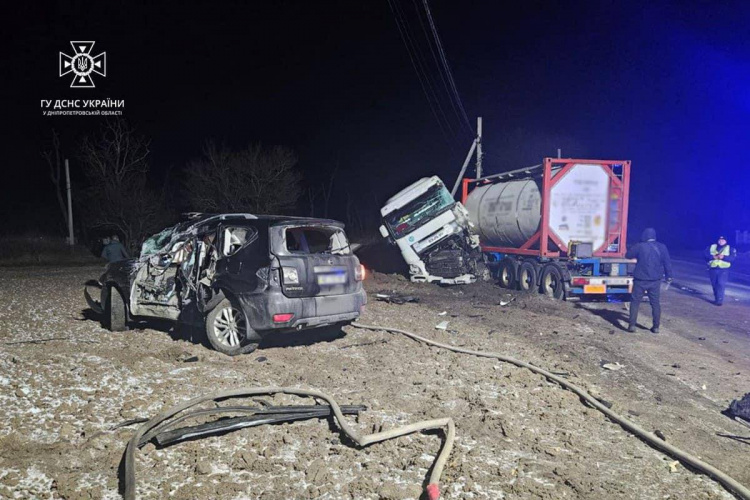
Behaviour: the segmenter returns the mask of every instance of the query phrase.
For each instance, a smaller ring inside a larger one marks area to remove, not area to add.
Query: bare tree
[[[68,225],[68,214],[63,193],[64,187],[62,174],[63,168],[63,163],[59,135],[53,128],[52,133],[52,143],[50,149],[42,151],[41,155],[48,164],[50,171],[50,178],[55,187],[55,192],[64,222],[66,228]]]
[[[244,212],[268,214],[285,212],[294,208],[301,194],[300,182],[301,177],[295,166],[298,159],[292,150],[281,146],[265,148],[258,144],[248,146],[240,151],[232,151],[225,145],[218,146],[210,140],[203,146],[203,156],[188,163],[186,170],[186,196],[193,210],[208,212]]]
[[[79,157],[90,186],[86,193],[86,208],[85,219],[91,227],[119,232],[124,238],[124,244],[132,250],[136,249],[145,238],[163,227],[168,219],[162,197],[149,187],[147,177],[149,166],[147,160],[149,153],[149,142],[147,138],[138,134],[123,120],[105,122],[98,134],[85,137],[80,146]]]

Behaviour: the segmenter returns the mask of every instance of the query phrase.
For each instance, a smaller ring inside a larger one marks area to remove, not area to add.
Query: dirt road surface
[[[133,325],[127,333],[106,332],[86,309],[82,294],[82,282],[101,273],[98,267],[0,269],[0,498],[119,498],[121,458],[134,427],[107,430],[124,420],[155,415],[159,410],[195,396],[232,388],[276,385],[318,388],[335,396],[340,404],[365,404],[369,409],[353,422],[363,432],[448,415],[456,421],[457,439],[441,483],[444,498],[477,499],[695,499],[734,498],[713,480],[690,471],[635,438],[566,391],[525,369],[423,346],[401,336],[349,327],[334,333],[307,332],[274,337],[252,354],[236,358],[225,357],[166,324]],[[660,335],[650,334],[649,305],[643,306],[639,333],[622,332],[626,310],[619,303],[562,301],[507,292],[487,283],[451,288],[411,284],[402,277],[375,273],[366,281],[371,300],[362,322],[406,329],[453,345],[508,354],[562,374],[613,404],[612,408],[750,486],[750,430],[720,414],[732,399],[750,391],[750,304],[740,296],[747,288],[731,289],[724,308],[714,307],[702,296],[689,266],[680,266],[677,285],[663,294],[664,318]],[[418,499],[441,440],[440,433],[416,434],[358,450],[325,421],[314,420],[274,426],[259,427],[162,448],[149,444],[136,455],[140,498],[290,499],[294,498]],[[417,295],[421,302],[398,305],[374,301],[374,292],[391,290]],[[271,402],[312,404],[304,399],[276,397]],[[623,366],[614,372],[602,367],[606,361]],[[449,321],[447,331],[434,329],[440,321]],[[39,344],[18,342],[56,338]]]

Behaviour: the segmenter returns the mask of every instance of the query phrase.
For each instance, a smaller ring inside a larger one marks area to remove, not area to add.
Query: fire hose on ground
[[[181,421],[181,416],[171,422],[163,423],[179,413],[204,402],[262,395],[286,394],[316,398],[327,402],[340,429],[352,440],[361,447],[413,433],[428,430],[445,428],[445,441],[434,462],[426,492],[429,500],[436,500],[440,497],[438,485],[445,464],[451,452],[455,436],[455,426],[452,418],[442,418],[422,421],[389,430],[366,435],[361,435],[346,422],[342,409],[332,397],[318,390],[280,387],[267,387],[231,390],[195,398],[165,410],[141,425],[128,443],[125,454],[125,483],[124,496],[125,500],[136,500],[136,487],[135,450],[149,440],[159,435],[177,421]],[[191,415],[200,414],[204,415],[223,412],[228,412],[232,408],[214,408],[216,409],[199,410]]]
[[[589,405],[603,413],[611,420],[617,423],[637,437],[656,448],[698,471],[711,477],[720,483],[728,490],[744,500],[750,500],[750,490],[725,473],[718,469],[683,450],[664,441],[651,432],[645,430],[630,420],[613,411],[609,407],[580,387],[555,374],[526,362],[507,356],[498,353],[470,350],[435,341],[407,331],[394,328],[364,324],[356,322],[352,326],[363,329],[401,334],[419,342],[432,346],[460,353],[481,357],[495,359],[525,368],[546,378],[573,392]]]

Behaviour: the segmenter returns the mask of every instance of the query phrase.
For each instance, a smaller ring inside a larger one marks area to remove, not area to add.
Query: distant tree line
[[[291,214],[328,217],[338,167],[334,168],[327,181],[303,188],[303,177],[297,166],[298,158],[293,150],[284,146],[267,147],[257,143],[251,143],[240,149],[233,149],[225,144],[208,141],[203,145],[201,155],[185,164],[179,171],[178,183],[173,178],[160,190],[152,176],[150,158],[150,140],[123,120],[105,121],[98,131],[83,138],[76,146],[71,159],[83,174],[85,186],[76,186],[76,207],[74,219],[83,236],[118,234],[129,249],[136,253],[143,240],[179,219],[179,211],[216,213],[237,212],[261,214]],[[51,145],[41,154],[48,165],[63,220],[67,225],[67,215],[61,147],[58,134],[53,131]],[[344,216],[351,232],[363,233],[377,221],[377,206],[368,207],[373,214],[366,213],[362,201],[356,203],[348,191]]]

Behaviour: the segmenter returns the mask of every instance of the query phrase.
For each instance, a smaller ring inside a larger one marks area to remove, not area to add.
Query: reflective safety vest
[[[709,251],[712,256],[721,255],[727,258],[730,254],[730,249],[729,245],[724,245],[724,246],[719,253],[718,248],[718,244],[712,244]],[[729,268],[731,265],[731,263],[727,261],[716,259],[714,259],[709,262],[709,268]]]

